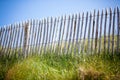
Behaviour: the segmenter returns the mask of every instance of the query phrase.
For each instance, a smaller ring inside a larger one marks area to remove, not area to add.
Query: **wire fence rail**
[[[0,54],[1,56],[4,55],[10,56],[16,54],[14,55],[21,56],[21,55],[25,57],[31,54],[44,54],[49,52],[50,53],[62,54],[66,54],[79,55],[80,53],[89,54],[93,54],[108,53],[113,55],[116,54],[120,54],[120,14],[119,9],[118,7],[113,10],[111,8],[108,10],[106,9],[101,11],[100,13],[99,9],[96,14],[96,10],[94,10],[94,14],[90,13],[87,12],[85,16],[85,13],[66,16],[67,15],[56,18],[49,18],[41,20],[29,20],[22,23],[16,24],[12,24],[8,26],[2,27],[0,29]]]

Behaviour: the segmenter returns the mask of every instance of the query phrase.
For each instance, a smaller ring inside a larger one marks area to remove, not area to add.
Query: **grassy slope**
[[[6,58],[0,58],[0,79],[13,80],[74,80],[83,79],[88,80],[93,79],[114,80],[119,80],[120,78],[120,55],[118,56],[116,55],[113,57],[106,55],[100,54],[102,55],[89,55],[89,57],[85,55],[75,56],[77,57],[72,57],[69,55],[62,55],[58,56],[54,54],[48,54],[40,56],[35,56],[29,57],[25,59],[21,60],[23,59],[18,60],[17,58],[8,59]]]

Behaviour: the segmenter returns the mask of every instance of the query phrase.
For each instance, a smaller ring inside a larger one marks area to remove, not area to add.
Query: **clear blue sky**
[[[76,13],[81,12],[79,13],[84,12],[89,11],[89,12],[94,10],[94,9],[98,10],[98,9],[100,10],[106,8],[111,8],[109,7],[113,8],[117,6],[120,8],[120,0],[0,0],[0,26],[11,24],[16,23],[14,22],[19,22],[24,21],[28,19],[43,19],[45,17],[49,17],[54,16],[52,17],[60,16],[66,14]]]

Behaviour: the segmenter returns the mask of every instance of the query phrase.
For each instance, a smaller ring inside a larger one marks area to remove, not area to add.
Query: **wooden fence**
[[[67,15],[56,18],[49,18],[41,20],[29,20],[22,23],[16,24],[12,24],[8,26],[2,27],[0,29],[0,55],[7,55],[9,56],[15,54],[19,56],[22,55],[26,56],[32,54],[54,53],[59,54],[74,54],[74,55],[82,53],[89,54],[98,53],[105,53],[116,54],[120,53],[120,14],[119,9],[118,7],[113,10],[110,8],[109,10],[105,9],[104,11],[98,11],[94,10],[94,13],[85,13],[66,16]]]

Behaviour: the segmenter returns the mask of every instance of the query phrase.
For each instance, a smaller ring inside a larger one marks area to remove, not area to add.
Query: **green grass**
[[[120,55],[115,55],[113,56],[109,55],[101,54],[98,56],[97,54],[91,55],[80,55],[78,56],[62,55],[51,54],[47,53],[49,54],[39,55],[38,56],[36,55],[30,56],[25,59],[13,57],[12,58],[4,57],[0,58],[0,80],[95,80],[93,79],[102,80],[119,80],[120,78]]]

